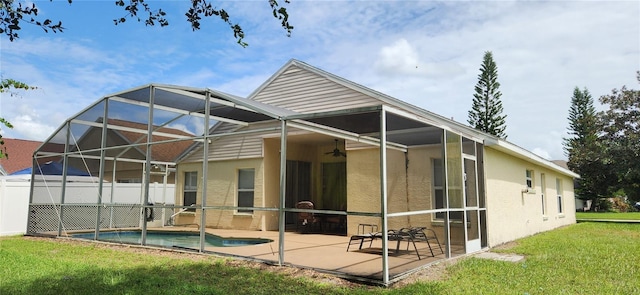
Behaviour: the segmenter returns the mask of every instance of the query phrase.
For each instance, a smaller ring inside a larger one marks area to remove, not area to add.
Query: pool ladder
[[[183,208],[177,212],[170,216],[170,221],[171,225],[175,225],[175,216],[179,215],[179,214],[184,212],[192,208],[190,208],[190,207],[188,208]],[[196,204],[192,204],[191,207],[194,207],[195,205]]]

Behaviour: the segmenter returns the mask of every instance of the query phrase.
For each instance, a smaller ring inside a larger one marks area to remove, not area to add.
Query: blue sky
[[[267,0],[213,2],[229,12],[232,21],[241,24],[246,34],[247,49],[237,45],[228,26],[216,19],[204,19],[201,31],[192,32],[184,17],[189,1],[148,1],[151,6],[166,10],[169,27],[148,27],[131,19],[124,24],[114,26],[113,19],[126,15],[113,1],[75,1],[70,5],[65,0],[35,1],[42,17],[63,21],[64,33],[47,33],[24,24],[20,39],[10,43],[7,37],[0,37],[0,70],[4,78],[12,78],[40,87],[14,98],[3,94],[0,100],[0,115],[14,124],[14,129],[1,129],[2,136],[43,141],[67,119],[107,94],[150,83],[160,83],[210,88],[241,96],[250,94],[290,59],[295,58],[355,82],[450,118],[465,124],[484,51],[492,51],[497,65],[507,125],[508,140],[549,159],[565,159],[561,139],[567,136],[567,116],[574,87],[587,87],[595,99],[624,85],[638,89],[635,72],[640,69],[640,1],[628,1],[307,1],[293,0],[287,6],[294,29],[290,38],[272,16]]]

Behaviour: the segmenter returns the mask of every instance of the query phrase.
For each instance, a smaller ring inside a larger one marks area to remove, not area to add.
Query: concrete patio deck
[[[296,267],[312,269],[337,275],[342,277],[370,281],[382,281],[382,249],[381,240],[375,240],[369,248],[369,242],[366,242],[362,249],[358,249],[358,245],[353,244],[347,253],[346,249],[350,238],[345,236],[309,233],[285,232],[284,239],[284,264]],[[249,246],[231,247],[206,247],[205,251],[217,254],[243,257],[278,264],[279,235],[278,231],[253,231],[214,229],[207,228],[205,232],[227,238],[264,238],[273,240],[273,242]],[[389,275],[391,280],[402,276],[408,272],[446,258],[436,243],[430,242],[435,255],[431,257],[431,253],[426,242],[416,242],[417,249],[421,259],[416,255],[416,251],[411,244],[407,249],[407,241],[400,242],[399,250],[396,254],[396,241],[389,241]],[[454,256],[464,254],[464,246],[452,246],[452,252]],[[161,230],[183,230],[198,231],[193,228],[189,229],[166,227]]]

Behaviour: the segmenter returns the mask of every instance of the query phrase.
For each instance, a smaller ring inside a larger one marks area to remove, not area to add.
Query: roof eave
[[[573,178],[580,178],[580,175],[570,170],[560,166],[533,153],[525,149],[513,144],[498,138],[486,138],[484,144],[487,147],[492,148],[515,157],[528,161],[553,170],[560,173]]]

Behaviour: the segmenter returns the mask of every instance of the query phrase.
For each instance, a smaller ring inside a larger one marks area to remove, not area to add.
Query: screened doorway
[[[311,200],[311,162],[287,160],[287,166],[285,204],[286,208],[294,208],[299,201]],[[292,212],[286,212],[286,224],[295,224],[296,220],[296,213]]]

